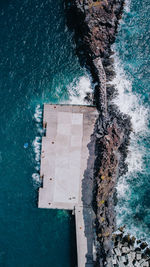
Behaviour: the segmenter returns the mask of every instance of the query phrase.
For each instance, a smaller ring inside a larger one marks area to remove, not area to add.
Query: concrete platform
[[[92,134],[94,130],[94,127],[98,114],[95,107],[91,106],[61,105],[44,104],[44,109],[43,126],[46,131],[46,135],[42,139],[41,164],[40,175],[43,180],[43,186],[39,190],[38,208],[60,209],[75,210],[77,243],[78,257],[78,267],[84,267],[87,261],[86,257],[87,251],[87,240],[85,234],[85,225],[83,213],[83,209],[84,205],[83,200],[82,184],[85,170],[87,169],[87,164],[89,156],[89,150],[87,145],[90,143]]]

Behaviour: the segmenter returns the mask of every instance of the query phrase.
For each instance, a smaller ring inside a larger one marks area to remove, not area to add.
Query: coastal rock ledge
[[[124,5],[124,0],[65,0],[67,13],[68,25],[75,33],[76,49],[81,65],[85,65],[92,75],[94,85],[95,85],[92,102],[96,105],[99,112],[99,118],[96,127],[96,143],[95,152],[96,156],[94,177],[93,194],[93,207],[96,217],[95,225],[97,250],[95,266],[119,267],[126,266],[150,266],[149,258],[150,254],[147,244],[143,249],[137,245],[135,238],[124,235],[123,230],[113,234],[117,230],[116,226],[114,206],[116,199],[116,192],[115,188],[118,178],[127,171],[127,167],[125,161],[127,155],[130,138],[130,134],[132,129],[130,117],[120,112],[117,107],[111,101],[117,93],[115,86],[110,83],[113,79],[115,75],[113,64],[113,54],[111,47],[115,40],[118,24],[122,14]]]

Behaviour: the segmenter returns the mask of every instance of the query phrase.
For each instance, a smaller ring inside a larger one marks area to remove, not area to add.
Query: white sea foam
[[[40,167],[40,160],[41,144],[41,138],[43,131],[42,126],[41,128],[42,116],[42,110],[40,105],[37,105],[35,109],[34,117],[36,124],[37,128],[37,132],[39,136],[36,136],[33,142],[32,141],[32,146],[34,151],[35,157],[35,170],[36,172],[32,174],[32,178],[34,182],[39,184],[40,182],[40,177],[39,173]]]
[[[33,181],[37,184],[39,184],[41,182],[40,177],[41,176],[37,173],[33,173],[32,176]]]
[[[85,98],[87,94],[88,93],[92,94],[93,90],[92,88],[92,84],[90,76],[86,75],[84,76],[82,76],[78,79],[74,79],[72,83],[68,85],[68,87],[67,88],[70,96],[69,99],[69,103],[72,104],[77,104],[81,105],[88,104],[85,100]]]
[[[120,111],[131,116],[131,119],[134,133],[137,134],[141,134],[143,135],[147,129],[147,125],[148,113],[147,109],[143,106],[140,100],[140,97],[132,92],[132,77],[127,77],[117,54],[116,54],[115,58],[115,62],[114,69],[115,67],[116,76],[112,82],[112,83],[116,85],[119,93],[117,97],[115,98],[114,103],[119,107]]]
[[[144,167],[143,160],[145,153],[145,149],[140,141],[138,142],[142,137],[147,135],[148,131],[148,111],[146,107],[141,103],[140,96],[132,92],[132,77],[127,77],[118,56],[116,53],[115,60],[115,68],[116,76],[112,82],[112,84],[115,84],[118,90],[118,95],[113,101],[119,108],[121,112],[130,115],[133,129],[133,131],[131,134],[131,140],[129,148],[129,152],[126,161],[128,165],[128,171],[124,176],[120,177],[117,185],[117,190],[118,198],[119,202],[116,208],[117,214],[117,222],[118,226],[124,224],[124,219],[128,217],[130,222],[130,229],[128,226],[126,230],[132,234],[141,238],[147,237],[143,230],[144,228],[142,224],[137,228],[131,223],[130,218],[133,213],[133,207],[130,207],[131,191],[131,182],[133,178],[138,180],[138,173],[144,173],[143,165]],[[139,186],[142,181],[139,180]],[[138,210],[138,204],[137,207]]]
[[[40,123],[42,120],[42,110],[40,105],[37,105],[35,110],[34,117],[35,121],[38,123]]]
[[[36,172],[32,174],[32,178],[35,183],[35,184],[39,184],[40,182],[40,177],[39,173],[40,167],[40,159],[41,143],[41,138],[39,135],[37,138],[36,136],[32,144],[32,145],[35,155],[35,170]]]
[[[127,13],[131,12],[130,11],[131,0],[125,0],[124,12],[125,11]]]
[[[38,164],[40,161],[40,157],[41,143],[41,137],[38,136],[37,138],[36,136],[32,144],[33,146],[33,147],[35,154],[35,160]]]

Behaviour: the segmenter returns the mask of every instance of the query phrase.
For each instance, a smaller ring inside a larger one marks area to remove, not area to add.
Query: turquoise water
[[[132,0],[126,2],[125,12],[119,28],[119,32],[117,38],[114,48],[116,52],[115,61],[115,65],[117,76],[113,82],[117,84],[119,96],[115,101],[122,111],[130,115],[133,126],[133,132],[131,136],[131,143],[129,150],[127,161],[128,165],[128,171],[126,175],[120,178],[117,188],[118,190],[118,204],[116,208],[118,225],[122,225],[126,224],[126,230],[132,234],[134,234],[139,238],[145,239],[150,243],[150,130],[149,115],[150,107],[149,98],[150,89],[149,82],[150,74],[149,70],[150,62],[150,17],[149,19],[150,6],[148,0]]]
[[[68,212],[37,209],[37,195],[39,183],[38,169],[39,167],[39,156],[41,129],[41,110],[43,102],[48,102],[59,103],[64,101],[68,101],[76,96],[80,87],[86,90],[85,85],[90,86],[90,80],[85,76],[85,71],[80,66],[78,59],[75,54],[74,43],[72,33],[66,28],[66,18],[64,8],[64,4],[62,0],[55,1],[51,0],[44,1],[34,0],[10,1],[0,1],[0,51],[1,55],[0,66],[0,130],[1,134],[0,153],[0,171],[1,175],[0,204],[0,266],[7,267],[11,266],[20,267],[26,266],[53,267],[66,267],[75,266],[75,259],[76,255],[74,231],[74,224],[71,216]],[[28,143],[28,147],[24,148],[24,143]]]

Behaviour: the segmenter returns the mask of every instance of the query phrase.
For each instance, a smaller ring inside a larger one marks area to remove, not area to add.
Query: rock
[[[112,263],[113,265],[117,264],[117,261],[115,257],[113,260],[112,258]]]
[[[142,258],[139,262],[140,265],[144,264],[145,262],[144,258],[143,260]]]
[[[126,254],[129,253],[130,249],[129,251],[129,247],[122,247],[122,252]]]
[[[142,242],[140,245],[141,250],[142,249],[145,249],[148,245],[146,242]]]
[[[99,246],[98,260],[101,266],[104,266],[104,264],[110,256],[112,248],[112,234],[116,229],[114,206],[114,195],[118,174],[127,170],[125,160],[127,154],[126,150],[129,142],[129,137],[131,130],[131,125],[129,117],[121,114],[121,113],[108,103],[108,99],[112,99],[113,95],[115,92],[115,88],[107,86],[107,81],[112,80],[115,74],[113,66],[113,61],[110,57],[113,53],[110,47],[113,42],[114,42],[118,24],[123,10],[124,0],[103,0],[99,1],[85,0],[67,0],[68,4],[68,10],[73,9],[75,14],[75,20],[71,16],[70,23],[75,30],[75,37],[77,44],[77,51],[81,64],[86,64],[91,72],[95,84],[94,101],[100,113],[97,124],[96,135],[97,140],[96,143],[95,184],[95,191],[94,202],[96,217],[96,230],[98,238]],[[118,247],[113,250],[119,258],[121,256],[121,252]],[[121,248],[122,245],[118,243],[119,238],[122,239],[122,235],[116,240],[115,244]],[[125,241],[124,247],[128,247],[129,238],[127,237]],[[87,95],[85,100],[90,101],[90,95]]]
[[[123,232],[124,232],[125,228],[125,224],[124,226],[120,227],[119,228],[120,231]]]
[[[146,248],[145,253],[146,254],[149,256],[150,256],[150,248]]]
[[[138,261],[135,261],[134,266],[136,267],[140,267],[140,265]]]
[[[143,265],[140,266],[145,267],[149,267],[150,266],[148,261],[141,264]]]
[[[119,249],[117,248],[115,248],[114,251],[117,256],[121,256],[121,253]]]
[[[141,252],[141,248],[137,247],[135,248],[135,252]]]
[[[132,252],[127,255],[129,262],[133,262],[135,258],[135,252]]]
[[[136,254],[136,258],[138,261],[141,260],[141,255],[142,254],[138,253]]]
[[[133,236],[131,239],[131,245],[134,245],[135,243],[136,238]]]
[[[127,262],[127,260],[125,256],[121,256],[121,260],[123,263]]]
[[[130,254],[129,255],[131,256],[132,262],[135,258],[136,253],[134,252],[130,252]]]

